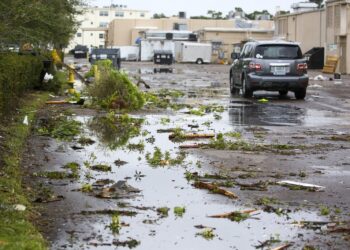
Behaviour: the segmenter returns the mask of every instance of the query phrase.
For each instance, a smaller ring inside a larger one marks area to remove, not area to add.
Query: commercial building
[[[348,51],[350,51],[350,1],[346,0],[327,0],[325,4],[324,8],[316,10],[303,12],[298,12],[286,15],[279,15],[275,17],[275,36],[286,40],[299,42],[303,51],[306,52],[315,47],[323,47],[325,50],[325,55],[336,56],[340,59],[339,60],[337,71],[341,73],[350,74],[350,57]]]
[[[126,6],[118,5],[113,5],[106,7],[97,7],[85,6],[80,8],[81,14],[75,17],[81,23],[75,35],[72,39],[68,48],[68,49],[72,49],[77,45],[84,45],[89,48],[94,47],[101,48],[105,46],[106,42],[106,32],[111,21],[117,18],[120,19],[133,19],[137,18],[141,20],[151,18],[151,15],[149,11],[141,10],[134,10],[126,8]]]
[[[266,20],[260,21],[228,20],[194,19],[174,18],[167,19],[148,19],[144,20],[140,19],[116,19],[111,22],[108,28],[106,47],[125,46],[135,45],[144,35],[148,31],[153,30],[154,32],[158,30],[162,31],[166,30],[170,32],[174,29],[174,34],[178,31],[185,31],[198,33],[199,42],[214,43],[213,52],[219,56],[219,53],[221,59],[228,59],[233,49],[233,44],[242,42],[248,39],[271,39],[274,34],[274,22]],[[227,46],[216,53],[222,45]]]
[[[230,59],[231,54],[234,50],[235,45],[236,46],[240,47],[240,44],[249,40],[269,40],[273,39],[274,35],[274,29],[272,28],[259,29],[255,28],[205,28],[198,31],[198,38],[200,42],[209,43],[213,44],[213,50],[212,61],[225,60]]]

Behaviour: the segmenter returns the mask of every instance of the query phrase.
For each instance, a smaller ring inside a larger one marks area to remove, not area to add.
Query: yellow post
[[[98,81],[100,78],[100,73],[98,69],[98,66],[96,65],[93,66],[94,73],[95,81]]]
[[[53,49],[52,52],[52,57],[55,65],[63,63],[62,62],[62,61],[58,54],[56,49]]]
[[[68,91],[70,94],[74,94],[76,92],[74,88],[75,79],[74,70],[74,65],[69,65],[68,68],[69,72],[69,76],[68,83],[71,87]]]

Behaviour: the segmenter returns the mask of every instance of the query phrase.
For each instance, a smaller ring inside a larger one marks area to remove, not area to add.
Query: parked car
[[[301,49],[297,43],[281,41],[254,41],[252,42],[246,42],[240,54],[234,53],[232,55],[233,63],[230,70],[230,92],[233,94],[238,93],[241,88],[244,97],[251,97],[254,91],[260,90],[273,91],[278,91],[280,95],[285,96],[290,91],[294,92],[296,99],[305,99],[309,78],[307,74],[307,64],[302,55]]]

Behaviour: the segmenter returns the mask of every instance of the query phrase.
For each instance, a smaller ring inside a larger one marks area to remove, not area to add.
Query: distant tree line
[[[82,0],[12,0],[10,1],[0,1],[0,43],[12,43],[20,45],[27,43],[33,44],[36,46],[46,46],[49,44],[55,47],[62,47],[66,46],[73,35],[76,33],[77,23],[74,16],[79,13],[77,6],[84,4]]]

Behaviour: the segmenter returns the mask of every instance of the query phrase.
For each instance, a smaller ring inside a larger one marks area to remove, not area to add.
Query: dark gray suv
[[[301,50],[298,44],[292,42],[278,41],[255,41],[253,42],[247,42],[244,46],[240,54],[233,54],[234,61],[230,70],[230,90],[232,94],[237,94],[241,88],[244,97],[251,97],[254,91],[260,90],[273,91],[278,91],[280,95],[287,95],[288,91],[294,91],[296,99],[304,99],[306,95],[306,90],[308,86],[309,78],[307,74],[307,67],[306,60],[303,58]]]

